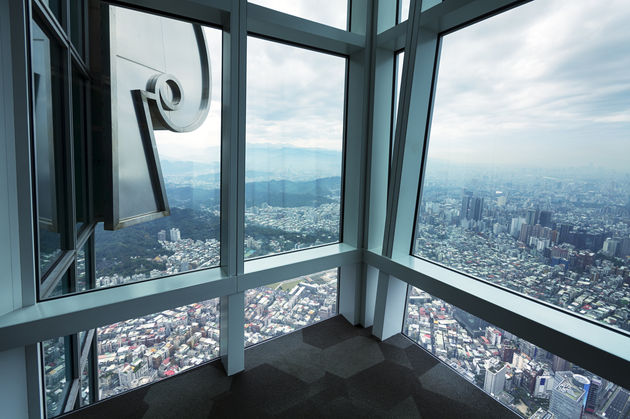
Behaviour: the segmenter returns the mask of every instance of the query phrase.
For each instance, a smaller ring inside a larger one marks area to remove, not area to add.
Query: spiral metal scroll
[[[210,63],[207,52],[205,36],[202,28],[198,25],[193,24],[201,61],[201,98],[198,110],[193,120],[188,125],[179,125],[172,121],[169,112],[179,111],[184,100],[184,91],[182,85],[174,75],[161,73],[153,76],[149,79],[146,90],[138,90],[142,99],[148,106],[153,129],[164,130],[168,129],[174,132],[190,132],[198,128],[205,120],[209,111],[211,90],[211,82]],[[166,96],[167,91],[171,93],[171,97]]]
[[[193,131],[199,127],[205,120],[209,111],[211,88],[210,62],[207,51],[205,36],[200,25],[192,24],[194,31],[201,61],[201,98],[199,107],[191,122],[185,125],[180,125],[171,120],[171,114],[175,112],[181,112],[181,107],[185,100],[183,87],[175,75],[160,73],[152,76],[147,83],[146,90],[135,89],[131,91],[135,108],[150,175],[158,212],[164,215],[169,215],[170,211],[154,134],[154,130],[168,130],[179,133]]]

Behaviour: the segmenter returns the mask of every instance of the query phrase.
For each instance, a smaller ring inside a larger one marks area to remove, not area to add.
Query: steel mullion
[[[67,49],[69,40],[68,39],[63,28],[48,6],[40,0],[32,0],[32,18],[43,24],[48,31],[53,33],[52,34],[58,42],[62,44],[65,49]]]
[[[74,410],[78,399],[78,395],[80,391],[80,381],[78,378],[74,378],[69,388],[65,404],[62,413],[68,413]]]
[[[63,275],[70,267],[74,260],[76,252],[75,250],[64,251],[64,252],[52,269],[40,284],[40,300],[46,298],[50,292],[63,277]]]
[[[92,329],[93,333],[93,337],[90,343],[89,360],[89,366],[88,374],[89,380],[90,398],[89,402],[92,403],[97,401],[101,398],[99,396],[98,363],[98,359],[97,355],[98,347],[98,339],[97,337],[98,329]]]

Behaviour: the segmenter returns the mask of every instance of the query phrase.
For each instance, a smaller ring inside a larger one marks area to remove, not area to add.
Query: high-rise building
[[[533,226],[529,224],[525,223],[523,224],[522,224],[519,236],[519,241],[527,244],[532,233]]]
[[[181,240],[181,234],[179,229],[177,228],[172,228],[169,230],[170,240],[172,242],[176,242],[180,240]]]
[[[619,247],[620,242],[618,239],[610,238],[606,238],[603,244],[602,251],[602,252],[606,255],[610,257],[616,256],[619,248],[620,251],[620,245]]]
[[[525,218],[521,217],[516,217],[511,219],[510,230],[510,235],[516,238],[518,238],[521,230],[522,225],[525,223]]]
[[[570,371],[572,366],[572,364],[568,361],[556,355],[553,355],[552,362],[552,368],[554,372],[563,371]]]
[[[558,242],[561,243],[569,243],[570,241],[570,233],[572,229],[572,225],[562,223],[564,224],[560,224]]]
[[[477,197],[473,198],[472,212],[472,216],[471,218],[476,221],[480,221],[482,219],[483,213],[483,209],[484,199],[482,198]]]
[[[166,241],[166,231],[164,230],[160,230],[157,235],[158,242],[159,241]]]
[[[540,212],[539,217],[538,223],[542,225],[544,227],[551,227],[552,225],[552,212],[550,211],[544,210]]]
[[[498,362],[498,363],[488,366],[486,370],[484,381],[484,391],[490,394],[497,396],[502,392],[504,387],[505,381],[505,376],[507,369],[507,365],[502,362]]]
[[[561,371],[556,373],[555,379],[550,401],[549,411],[553,413],[557,419],[580,419],[587,393],[584,387],[584,380],[589,380],[585,377],[576,375],[569,371]]]
[[[553,376],[547,374],[543,374],[536,377],[533,395],[538,398],[549,398],[553,389],[554,380]]]
[[[484,199],[480,197],[475,197],[471,195],[464,195],[462,198],[462,202],[460,212],[460,220],[469,220],[480,221],[483,216],[483,209]]]
[[[538,223],[539,215],[539,210],[537,209],[530,209],[527,211],[526,218],[526,223],[530,225],[534,225]]]
[[[602,386],[602,382],[601,378],[597,377],[592,377],[587,397],[585,409],[586,413],[594,413],[597,407],[599,395],[600,390]]]

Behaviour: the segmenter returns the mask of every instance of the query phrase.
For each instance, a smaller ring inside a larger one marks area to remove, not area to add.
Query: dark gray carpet
[[[246,370],[232,377],[226,376],[220,362],[213,362],[169,379],[138,389],[72,413],[66,418],[191,418],[323,418],[515,418],[514,414],[400,334],[382,342],[371,336],[371,330],[353,326],[340,316],[333,318],[289,335],[266,342],[245,351]]]

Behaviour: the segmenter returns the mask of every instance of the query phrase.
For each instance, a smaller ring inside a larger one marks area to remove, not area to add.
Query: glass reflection
[[[47,340],[42,342],[43,369],[45,384],[45,400],[47,417],[53,417],[57,416],[63,412],[65,402],[71,378],[71,369],[66,367],[70,359],[69,351],[71,346],[69,337],[61,337],[55,339]]]
[[[37,24],[33,22],[32,31],[32,58],[34,105],[35,147],[37,175],[37,193],[40,277],[43,277],[61,253],[61,238],[59,221],[60,211],[60,201],[58,180],[60,171],[58,153],[60,129],[61,86],[63,74],[59,47],[55,43],[50,41],[48,37]]]

